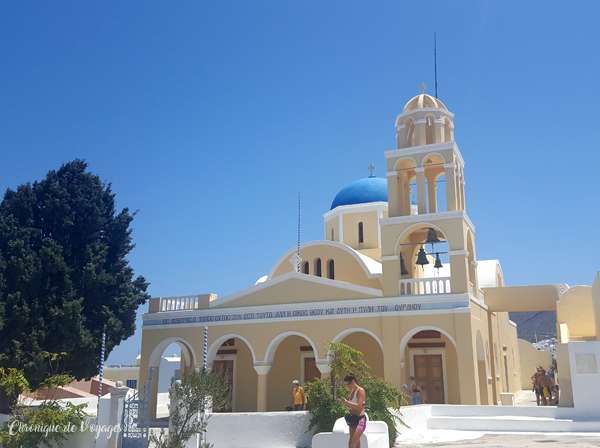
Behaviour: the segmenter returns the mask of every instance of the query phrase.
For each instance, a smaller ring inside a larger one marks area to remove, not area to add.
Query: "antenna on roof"
[[[301,228],[301,202],[300,193],[298,193],[298,245],[297,250],[298,258],[300,258],[300,248]],[[300,272],[300,263],[298,263],[297,266],[297,272]]]
[[[434,59],[435,79],[435,96],[436,100],[438,98],[437,89],[437,59],[436,40],[436,32],[434,32]]]

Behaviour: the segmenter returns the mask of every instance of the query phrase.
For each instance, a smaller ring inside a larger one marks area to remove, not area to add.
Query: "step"
[[[497,416],[433,416],[428,419],[427,426],[430,429],[444,429],[478,431],[534,432],[600,432],[600,421],[590,421],[542,417],[497,415]]]

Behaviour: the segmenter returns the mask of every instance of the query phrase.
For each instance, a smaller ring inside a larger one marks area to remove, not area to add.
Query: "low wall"
[[[214,444],[214,448],[254,448],[258,447],[265,448],[289,448],[310,447],[313,433],[307,433],[311,415],[306,411],[299,412],[237,413],[211,414],[207,425],[207,443]]]
[[[518,338],[518,345],[520,357],[521,375],[521,388],[524,390],[532,390],[532,384],[531,377],[535,372],[537,366],[542,366],[547,371],[552,362],[552,358],[550,350],[539,350],[529,342]]]
[[[600,341],[588,341],[584,342],[569,342],[568,346],[574,407],[580,416],[592,419],[600,419]]]

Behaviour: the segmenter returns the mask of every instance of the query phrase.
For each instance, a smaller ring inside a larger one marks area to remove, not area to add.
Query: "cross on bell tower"
[[[421,94],[424,94],[426,87],[427,86],[422,83],[419,87],[419,89],[421,92]]]

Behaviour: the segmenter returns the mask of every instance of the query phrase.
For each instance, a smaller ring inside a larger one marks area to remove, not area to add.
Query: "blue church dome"
[[[343,188],[335,197],[331,206],[331,211],[339,206],[350,205],[374,202],[388,202],[387,179],[370,176],[367,178],[360,179]]]

